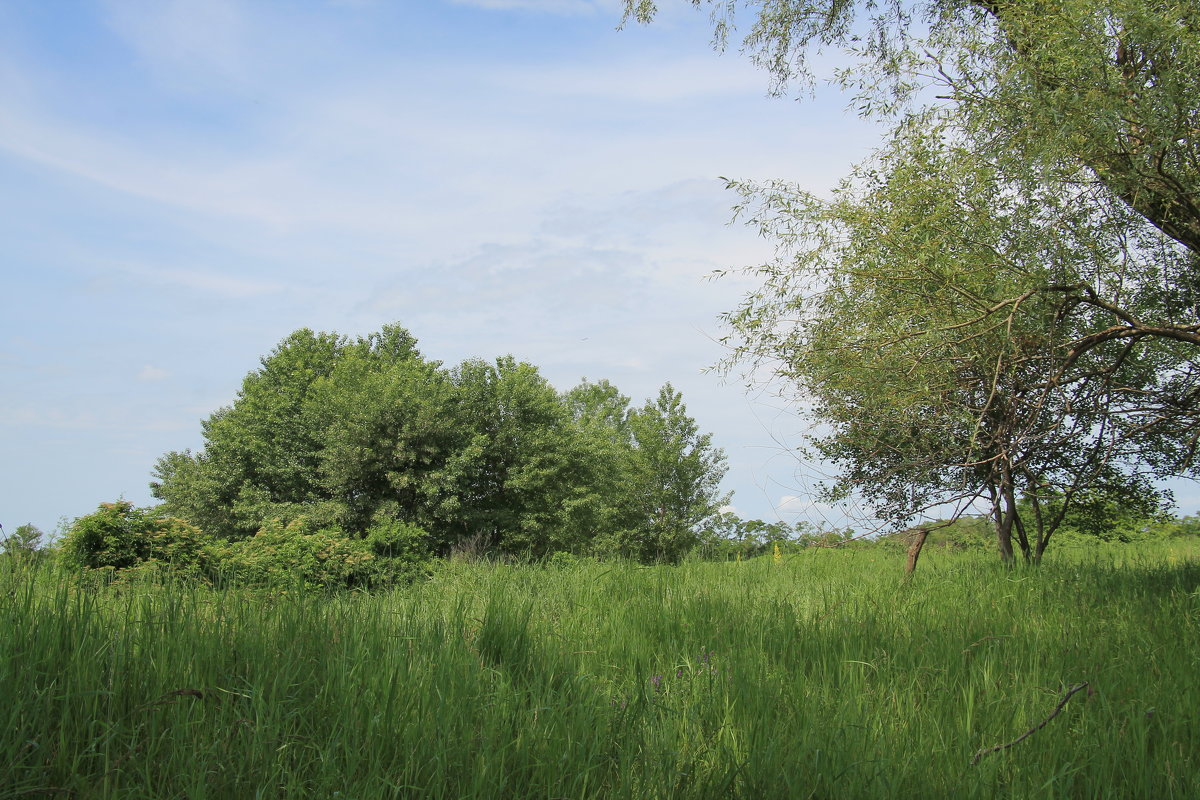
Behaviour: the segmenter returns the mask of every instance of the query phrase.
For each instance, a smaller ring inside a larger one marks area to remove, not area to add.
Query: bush
[[[366,582],[365,563],[374,558],[365,542],[346,539],[340,530],[329,528],[313,531],[307,530],[307,520],[301,518],[286,523],[278,519],[268,520],[253,537],[235,542],[216,542],[211,549],[221,577],[235,582],[261,586],[302,585],[313,587],[351,586]]]
[[[260,586],[304,586],[324,589],[380,587],[408,583],[423,573],[430,554],[430,535],[422,528],[395,520],[382,520],[371,527],[365,538],[352,537],[336,526],[325,525],[315,530],[311,519],[302,515],[289,521],[269,518],[251,538],[233,542],[211,538],[189,523],[121,500],[102,504],[97,511],[75,521],[59,547],[63,564],[76,569],[106,569],[120,572],[169,570],[211,579]]]
[[[329,527],[311,530],[309,521],[302,517],[286,523],[278,519],[268,520],[253,537],[239,541],[214,543],[208,547],[222,579],[258,586],[301,586],[318,589],[375,588],[408,583],[421,574],[429,555],[429,535],[421,528],[394,520],[375,524],[364,538],[352,538],[339,528]]]
[[[59,555],[64,565],[79,569],[127,569],[148,564],[163,565],[182,571],[200,571],[207,567],[206,550],[209,541],[198,528],[180,519],[159,515],[152,509],[136,509],[130,501],[119,500],[112,503],[102,503],[96,512],[79,518],[72,524],[59,548]]]
[[[374,555],[381,558],[390,558],[413,562],[423,562],[431,556],[431,538],[429,533],[421,527],[394,519],[378,521],[368,530],[366,540]]]

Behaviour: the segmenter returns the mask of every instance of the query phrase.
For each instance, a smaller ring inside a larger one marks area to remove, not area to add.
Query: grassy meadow
[[[584,561],[550,566],[452,563],[410,588],[377,595],[250,592],[160,581],[102,584],[0,558],[0,798],[689,798],[1189,798],[1200,788],[1200,545],[1191,539],[1144,545],[1059,549],[1039,569],[1002,570],[990,554],[928,551],[912,580],[902,577],[903,555],[877,548],[808,550],[785,558],[654,567]],[[1047,719],[1070,688],[1085,682],[1055,717],[1010,748],[975,755],[1015,740]]]

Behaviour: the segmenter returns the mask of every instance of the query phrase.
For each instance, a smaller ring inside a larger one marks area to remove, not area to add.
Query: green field
[[[909,582],[901,577],[903,557],[878,547],[809,550],[785,558],[655,567],[593,562],[554,566],[447,563],[429,581],[381,595],[246,592],[187,585],[88,582],[6,559],[0,569],[0,738],[0,798],[682,798],[1195,797],[1200,778],[1200,549],[1194,539],[1155,544],[1056,551],[1041,569],[1004,571],[987,555],[932,551]],[[1047,719],[1070,687],[1085,683],[1058,715],[1013,747],[974,758],[982,750],[1011,742]]]

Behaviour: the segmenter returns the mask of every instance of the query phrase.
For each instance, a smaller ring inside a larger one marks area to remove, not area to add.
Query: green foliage
[[[200,453],[172,452],[159,459],[153,491],[163,501],[162,512],[189,520],[217,538],[231,542],[260,540],[246,552],[230,550],[248,564],[262,562],[282,547],[261,533],[296,523],[309,537],[322,530],[341,530],[349,540],[369,537],[374,528],[423,531],[420,549],[443,556],[467,540],[511,556],[539,558],[555,552],[617,551],[643,559],[678,558],[694,540],[694,532],[713,508],[725,463],[687,415],[679,394],[667,387],[657,403],[630,412],[628,399],[607,382],[588,383],[560,395],[532,365],[507,356],[488,362],[473,358],[449,370],[420,356],[414,338],[396,325],[380,333],[355,340],[305,329],[291,334],[246,378],[236,402],[204,422],[205,448]],[[323,552],[323,544],[311,543],[304,552]],[[344,577],[350,584],[361,579],[353,569]]]
[[[252,537],[243,540],[214,542],[210,547],[214,576],[223,582],[239,585],[280,588],[351,589],[376,589],[406,585],[423,574],[430,555],[428,534],[416,526],[389,519],[372,526],[364,539],[351,537],[336,527],[313,528],[308,520],[300,518],[286,523],[281,520],[270,520]]]
[[[731,511],[722,511],[709,518],[700,531],[700,543],[694,554],[706,560],[743,560],[766,555],[773,555],[776,549],[781,553],[796,553],[810,547],[829,547],[847,544],[855,540],[854,530],[834,528],[803,521],[790,525],[781,521],[767,522],[757,519],[744,519]]]
[[[365,537],[351,537],[335,526],[316,527],[316,522],[303,516],[290,520],[271,518],[251,537],[232,541],[210,538],[188,522],[162,514],[158,508],[140,509],[122,500],[101,504],[99,510],[76,520],[59,546],[59,563],[70,569],[107,570],[129,579],[135,574],[162,571],[236,585],[326,589],[375,588],[406,584],[422,574],[430,554],[429,534],[415,526],[386,518],[370,527]]]
[[[0,529],[0,552],[11,556],[26,557],[36,555],[42,549],[44,533],[30,522],[17,527],[11,534],[5,535],[1,526]]]
[[[1065,539],[1130,543],[1160,538],[1168,535],[1168,522],[1172,519],[1168,512],[1170,498],[1161,496],[1153,492],[1121,491],[1090,491],[1074,495],[1066,509],[1062,512],[1063,498],[1054,498],[1044,505],[1043,513],[1062,513],[1062,534]]]
[[[993,524],[986,516],[962,515],[951,519],[936,520],[916,528],[889,533],[874,539],[872,543],[888,550],[903,552],[907,551],[913,540],[913,536],[923,529],[928,532],[924,545],[928,550],[942,548],[952,551],[984,551],[995,547],[995,532]]]
[[[594,492],[587,450],[561,397],[533,366],[504,356],[493,364],[469,359],[451,373],[458,399],[457,428],[467,441],[462,462],[460,501],[455,516],[463,534],[482,535],[507,553],[536,558],[558,550],[578,549],[586,540],[581,526]]]
[[[730,498],[719,493],[719,484],[727,469],[723,451],[712,446],[710,434],[700,434],[696,423],[687,413],[680,394],[668,383],[661,388],[658,397],[626,415],[624,422],[632,448],[626,460],[629,469],[623,476],[623,491],[627,494],[625,524],[598,538],[596,548],[643,561],[677,561],[699,544],[701,528]]]
[[[220,566],[221,579],[239,584],[291,588],[349,588],[369,585],[373,555],[370,545],[362,539],[349,539],[339,529],[327,528],[311,531],[307,529],[304,519],[286,522],[271,519],[252,538],[213,544],[213,552]]]
[[[1192,6],[1119,0],[1069,0],[1049,5],[1021,0],[973,4],[942,0],[927,4],[782,0],[766,4],[692,0],[712,10],[718,45],[727,42],[735,16],[752,15],[743,47],[784,89],[790,79],[812,80],[809,58],[815,49],[836,48],[853,61],[835,79],[857,92],[860,114],[889,118],[893,126],[881,151],[854,171],[832,198],[818,198],[785,181],[736,184],[752,222],[779,246],[776,260],[752,270],[763,282],[728,318],[736,362],[769,369],[783,380],[783,393],[808,404],[817,434],[810,449],[839,470],[830,498],[858,494],[882,517],[901,526],[938,505],[990,503],[1001,555],[1011,562],[1014,540],[1028,558],[1039,559],[1063,515],[1038,512],[1036,497],[1062,494],[1068,506],[1099,491],[1132,493],[1158,475],[1195,472],[1196,385],[1200,369],[1200,314],[1196,278],[1200,255],[1200,26]],[[626,18],[648,23],[657,8],[654,0],[626,0]],[[1036,498],[1025,515],[1018,500]]]
[[[418,563],[428,558],[431,554],[429,533],[414,525],[393,519],[386,519],[370,527],[365,540],[374,555],[381,558],[395,558]]]
[[[130,501],[119,500],[111,503],[101,503],[97,511],[75,520],[59,546],[59,558],[64,565],[76,569],[110,569],[119,570],[151,564],[167,566],[180,571],[204,570],[208,565],[206,549],[210,541],[199,529],[183,520],[162,514],[159,509],[138,509]]]
[[[409,355],[391,362],[372,354],[349,353],[330,374],[315,385],[303,412],[319,433],[316,453],[318,496],[339,505],[338,522],[349,531],[364,531],[381,512],[398,516],[449,537],[444,529],[459,501],[463,436],[455,424],[456,403],[453,384],[437,365]]]
[[[330,374],[349,344],[337,335],[301,329],[288,336],[272,353],[262,359],[260,368],[247,375],[236,403],[213,414],[202,426],[206,444],[202,453],[170,452],[159,459],[151,489],[171,513],[188,520],[210,533],[225,538],[240,538],[253,535],[279,504],[304,505],[320,498],[316,460],[321,436],[305,412],[305,401],[317,380]],[[359,349],[370,346],[360,340]]]

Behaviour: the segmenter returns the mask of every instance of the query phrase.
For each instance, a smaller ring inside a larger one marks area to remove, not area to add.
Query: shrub
[[[365,543],[346,539],[340,530],[329,528],[313,531],[307,530],[307,520],[300,518],[286,523],[279,519],[268,519],[254,536],[240,541],[214,543],[211,550],[221,575],[236,582],[262,586],[272,586],[302,584],[311,587],[351,586],[365,581],[364,564],[373,557]]]
[[[420,528],[400,521],[385,521],[372,526],[365,538],[350,537],[340,528],[329,526],[311,531],[309,521],[303,517],[287,522],[277,519],[268,520],[252,538],[233,542],[214,542],[208,548],[224,579],[259,586],[301,586],[320,589],[377,588],[409,582],[421,574],[429,553],[429,534]]]
[[[387,519],[372,526],[365,538],[352,537],[336,526],[325,525],[315,530],[310,518],[302,515],[288,521],[276,518],[267,520],[252,538],[232,542],[209,537],[189,522],[121,501],[101,504],[97,511],[75,521],[62,542],[60,553],[63,563],[77,569],[106,569],[120,572],[170,570],[208,578],[260,586],[302,586],[325,589],[379,587],[410,582],[422,573],[430,556],[430,534],[415,525]]]
[[[393,558],[411,562],[423,562],[431,556],[431,538],[429,533],[419,526],[393,519],[377,521],[367,532],[366,540],[375,556],[382,558]]]
[[[151,566],[157,568],[165,566],[178,571],[200,572],[210,568],[207,550],[208,538],[196,527],[182,520],[156,513],[154,509],[138,509],[129,501],[119,500],[112,503],[102,503],[96,512],[79,518],[69,528],[59,548],[59,557],[66,566],[78,569],[107,569],[121,570]]]

